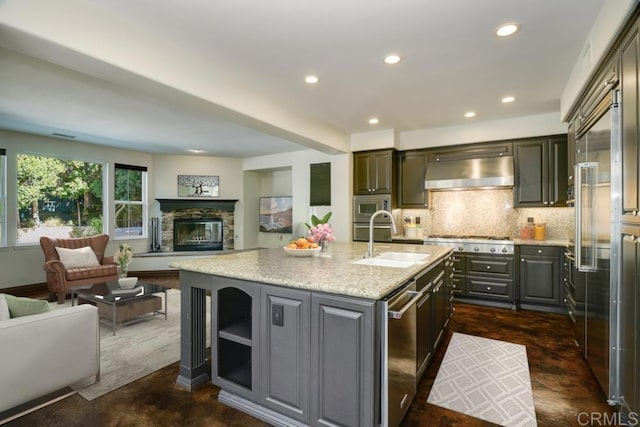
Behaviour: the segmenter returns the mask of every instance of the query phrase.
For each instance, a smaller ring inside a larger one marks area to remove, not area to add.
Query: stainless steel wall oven
[[[392,208],[391,195],[387,194],[381,194],[377,195],[357,195],[353,197],[353,241],[369,241],[369,230],[371,217],[376,211],[381,210],[390,211]],[[392,238],[392,230],[391,219],[389,215],[380,215],[374,218],[373,232],[374,241],[385,242],[390,242]]]

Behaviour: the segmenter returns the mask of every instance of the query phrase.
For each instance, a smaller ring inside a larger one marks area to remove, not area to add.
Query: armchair
[[[44,236],[40,238],[40,243],[45,259],[44,269],[46,273],[47,285],[50,292],[48,299],[52,300],[57,295],[58,304],[63,304],[69,288],[95,284],[118,279],[118,270],[112,256],[104,256],[109,236],[104,234],[94,236],[77,238],[59,239]],[[99,262],[99,266],[66,268],[61,261],[55,248],[77,249],[90,246]]]

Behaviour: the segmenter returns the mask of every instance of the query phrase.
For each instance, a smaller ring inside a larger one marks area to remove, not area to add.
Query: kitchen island
[[[220,401],[276,425],[388,425],[398,424],[397,409],[390,398],[395,378],[404,375],[397,370],[410,371],[415,383],[442,336],[451,312],[451,300],[446,292],[445,258],[451,254],[451,248],[402,244],[376,244],[376,252],[407,252],[426,255],[425,259],[404,268],[384,267],[354,264],[366,251],[367,243],[333,243],[328,252],[312,257],[296,257],[288,255],[281,249],[261,249],[175,262],[169,266],[180,269],[181,303],[181,361],[177,385],[189,390],[210,380],[221,388]],[[410,287],[414,309],[405,315],[413,329],[402,331],[408,335],[388,337],[389,298]],[[413,344],[413,350],[405,360],[395,359],[389,364],[389,354],[397,339]],[[206,293],[211,292],[211,322],[212,348],[210,365],[206,358]],[[402,415],[411,401],[412,395],[398,400]],[[419,298],[428,311],[416,312],[415,303]],[[424,325],[416,331],[416,322],[420,319]],[[425,360],[416,361],[416,346],[418,354]]]

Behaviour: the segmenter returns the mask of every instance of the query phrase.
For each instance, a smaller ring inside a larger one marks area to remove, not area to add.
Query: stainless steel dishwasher
[[[417,349],[416,326],[416,305],[423,295],[423,292],[416,292],[416,283],[414,279],[388,300],[387,311],[387,416],[388,426],[398,426],[414,397],[416,392],[416,359]]]

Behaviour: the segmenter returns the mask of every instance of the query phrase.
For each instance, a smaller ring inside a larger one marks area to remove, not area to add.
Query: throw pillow
[[[3,294],[9,309],[11,318],[13,318],[31,315],[38,314],[50,311],[51,307],[46,300],[40,300],[23,297],[18,297],[8,294]]]
[[[58,247],[55,247],[61,262],[62,262],[66,269],[82,267],[90,267],[99,266],[100,264],[93,250],[88,246],[77,249],[70,249]]]
[[[5,320],[7,320],[11,318],[9,310],[4,294],[0,294],[0,321]]]

